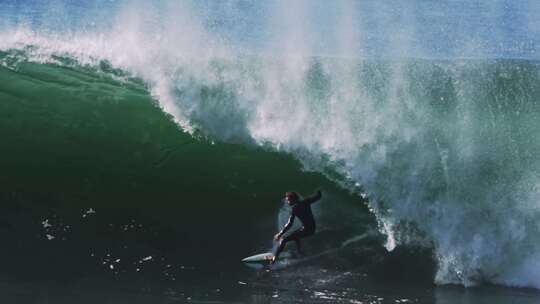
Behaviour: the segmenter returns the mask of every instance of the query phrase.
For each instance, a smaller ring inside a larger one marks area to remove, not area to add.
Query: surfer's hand
[[[279,241],[281,239],[282,235],[279,233],[275,235],[274,238],[275,241]]]

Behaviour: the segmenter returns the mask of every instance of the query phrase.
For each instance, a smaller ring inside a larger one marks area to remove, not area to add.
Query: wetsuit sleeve
[[[314,203],[319,200],[322,196],[321,190],[320,192],[319,190],[316,194],[306,198],[304,201],[305,203],[310,204]]]
[[[292,226],[294,222],[295,217],[294,213],[291,212],[290,216],[288,220],[288,221],[283,228],[279,233],[279,235],[282,235],[288,231]]]

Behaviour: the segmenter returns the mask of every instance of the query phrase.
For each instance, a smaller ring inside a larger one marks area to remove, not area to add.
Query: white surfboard
[[[242,262],[249,263],[262,263],[269,262],[269,260],[275,255],[271,252],[267,252],[265,253],[258,254],[251,256],[247,257],[243,259],[242,258]]]

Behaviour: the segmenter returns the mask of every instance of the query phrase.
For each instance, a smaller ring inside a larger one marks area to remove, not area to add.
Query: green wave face
[[[183,262],[183,267],[196,269],[201,275],[194,278],[176,268],[175,278],[190,285],[205,273],[232,269],[238,272],[238,264],[232,262],[257,250],[267,250],[273,235],[278,230],[276,215],[282,206],[281,199],[284,192],[293,189],[307,195],[321,186],[341,207],[332,203],[317,209],[321,227],[338,229],[317,246],[338,246],[353,234],[375,229],[376,224],[359,199],[338,188],[320,174],[303,171],[301,164],[290,155],[240,145],[214,141],[204,136],[187,134],[157,104],[141,81],[111,70],[105,63],[97,67],[80,66],[71,62],[59,64],[43,64],[26,61],[7,62],[19,53],[11,50],[1,54],[0,89],[1,185],[0,196],[4,208],[0,218],[5,229],[1,236],[8,242],[18,242],[22,245],[9,247],[2,252],[2,259],[24,261],[5,268],[8,274],[18,273],[33,280],[44,279],[52,272],[61,280],[79,279],[80,275],[114,278],[116,272],[101,264],[109,253],[124,261],[120,264],[111,263],[124,274],[122,282],[137,285],[135,276],[145,265],[132,266],[148,255],[160,261],[145,268],[155,277],[140,284],[159,284],[161,289],[175,282],[160,273],[170,264]],[[342,221],[344,210],[359,214],[359,218]],[[363,217],[367,222],[359,225],[354,221]],[[222,259],[214,259],[218,252]]]
[[[75,199],[67,205],[96,204],[103,207],[148,206],[176,206],[180,211],[184,208],[211,208],[217,211],[237,210],[248,207],[255,213],[272,210],[267,201],[278,199],[292,181],[302,180],[299,190],[312,190],[321,182],[322,178],[299,172],[300,165],[289,156],[245,148],[241,146],[214,142],[203,137],[186,134],[162,111],[141,82],[133,79],[119,80],[101,70],[25,62],[14,67],[0,69],[2,125],[4,182],[11,191],[45,196],[55,193]],[[252,195],[259,195],[258,203],[254,203]],[[213,216],[219,211],[207,214]]]

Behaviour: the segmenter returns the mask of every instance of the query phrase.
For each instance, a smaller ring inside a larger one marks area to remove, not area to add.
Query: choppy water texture
[[[465,38],[466,29],[455,29],[468,48],[450,44],[440,53],[438,39],[418,40],[418,27],[425,22],[452,27],[449,18],[437,23],[428,12],[446,12],[451,8],[432,4],[421,13],[403,10],[399,14],[384,5],[368,5],[379,22],[397,13],[394,26],[409,25],[394,37],[378,26],[377,41],[367,39],[355,3],[341,2],[333,8],[341,21],[333,23],[316,13],[328,8],[324,4],[298,2],[289,10],[282,4],[263,6],[230,0],[224,7],[206,2],[150,5],[136,2],[61,4],[46,7],[7,1],[0,9],[5,18],[0,31],[0,103],[1,233],[5,248],[0,254],[3,271],[1,281],[7,302],[124,303],[228,302],[457,303],[538,302],[538,287],[540,164],[540,62],[536,60],[535,4],[525,3],[508,8],[511,16],[494,14],[494,20],[514,20],[513,24],[527,24],[527,31],[508,37],[504,26],[493,40],[479,30],[495,21],[482,14],[464,17],[482,23],[475,37]],[[304,244],[310,256],[274,272],[252,270],[239,262],[240,258],[272,248],[271,238],[288,214],[279,199],[285,190],[296,190],[306,196],[321,187],[325,198],[314,207],[320,232]],[[295,31],[273,32],[262,26],[246,31],[256,15],[273,27],[269,15],[277,15]],[[307,20],[322,17],[322,28],[297,21],[301,12]],[[498,12],[498,5],[474,7],[479,13]],[[226,23],[227,16],[239,18],[243,23]],[[333,41],[316,35],[332,33]],[[395,45],[401,52],[385,52]],[[332,51],[323,42],[337,46]]]

